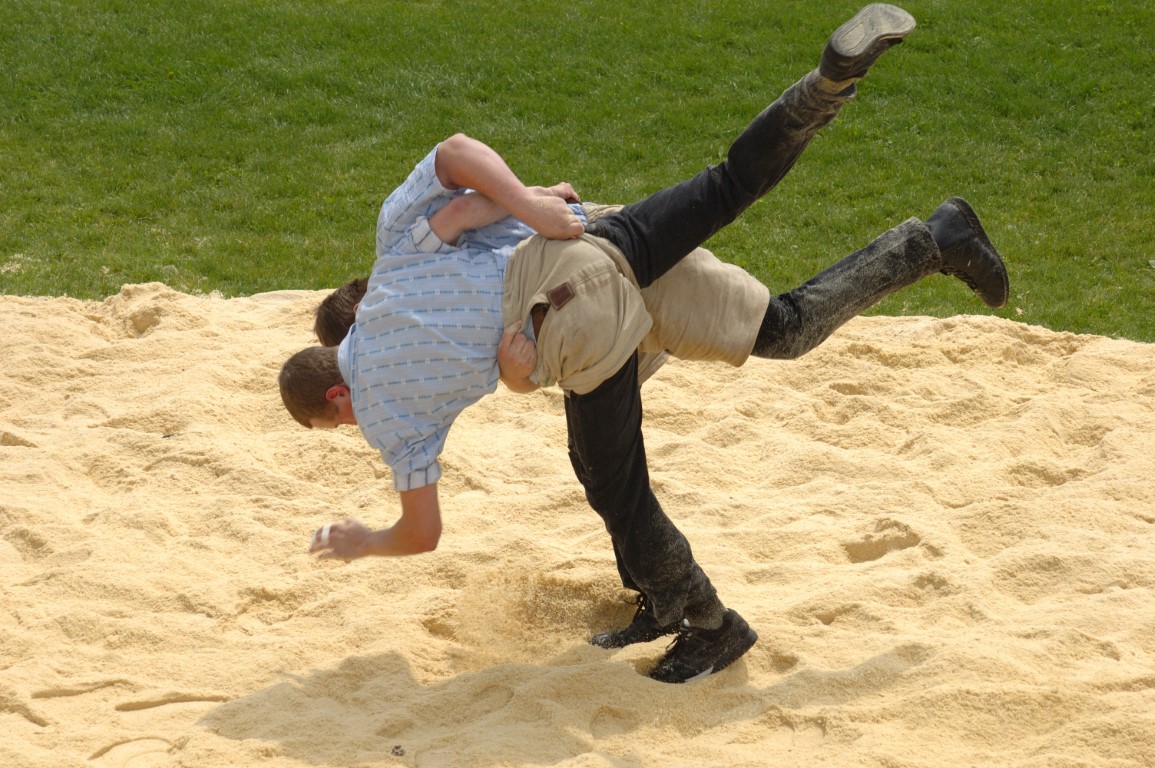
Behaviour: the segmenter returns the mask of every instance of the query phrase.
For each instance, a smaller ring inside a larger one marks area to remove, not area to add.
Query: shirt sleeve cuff
[[[411,228],[410,233],[414,246],[418,252],[425,253],[447,252],[453,249],[445,243],[432,231],[427,217],[419,217]]]
[[[435,461],[432,465],[424,469],[404,473],[394,472],[394,488],[398,491],[409,491],[437,483],[442,473],[439,463]]]

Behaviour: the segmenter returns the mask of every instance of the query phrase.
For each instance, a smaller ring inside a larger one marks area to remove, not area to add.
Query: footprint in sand
[[[590,731],[595,738],[601,739],[629,733],[638,728],[640,721],[639,716],[634,712],[616,707],[601,707],[594,714],[591,720]]]
[[[905,524],[892,520],[883,520],[876,523],[874,534],[868,534],[860,541],[844,543],[842,546],[851,562],[856,564],[878,560],[893,551],[911,548],[921,543],[921,537]]]
[[[472,696],[470,701],[460,714],[471,720],[475,720],[498,711],[506,706],[512,700],[514,693],[512,689],[503,685],[489,685]]]
[[[793,723],[787,723],[775,729],[768,734],[764,744],[769,751],[791,752],[795,753],[816,751],[821,748],[826,737],[826,722],[818,720]]]

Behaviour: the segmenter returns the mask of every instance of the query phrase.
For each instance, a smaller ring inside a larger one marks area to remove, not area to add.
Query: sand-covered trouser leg
[[[685,181],[664,189],[593,223],[586,232],[604,238],[616,245],[629,261],[639,286],[645,288],[698,246],[736,218],[744,210],[775,186],[789,171],[817,132],[832,121],[851,94],[832,94],[822,87],[823,79],[816,70],[804,76],[757,116],[732,144],[724,161]]]
[[[755,356],[779,359],[795,359],[819,345],[840,326],[894,292],[939,271],[943,267],[939,249],[926,226],[916,218],[912,218],[884,233],[864,248],[844,258],[794,290],[771,299],[752,352]]]
[[[721,622],[723,609],[712,584],[695,560],[689,542],[663,511],[651,489],[641,428],[642,412],[635,355],[597,389],[583,395],[568,393],[565,402],[571,463],[591,506],[601,517],[612,539],[625,585],[640,591],[650,599],[658,625],[673,625],[683,618],[710,627]]]
[[[641,431],[641,403],[635,358],[591,392],[566,394],[566,407],[571,459],[591,505],[601,515],[613,541],[624,583],[644,593],[653,605],[655,619],[663,626],[686,619],[693,625],[710,628],[720,626],[725,611],[712,585],[693,558],[689,543],[664,513],[650,486]],[[767,192],[785,176],[817,131],[831,122],[850,94],[833,94],[822,88],[817,70],[793,85],[752,121],[731,146],[724,162],[594,222],[586,232],[617,247],[632,269],[635,284],[644,289]]]

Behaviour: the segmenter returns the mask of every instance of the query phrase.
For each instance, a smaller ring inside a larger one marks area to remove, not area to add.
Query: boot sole
[[[962,197],[950,197],[947,202],[955,206],[960,212],[991,254],[997,259],[999,269],[996,271],[1001,280],[1001,295],[989,298],[980,294],[980,298],[989,306],[993,308],[1000,308],[1005,306],[1009,299],[1009,281],[1004,260],[992,243],[973,208]]]
[[[890,41],[902,40],[916,28],[916,20],[903,9],[888,4],[871,4],[862,9],[851,19],[837,29],[829,39],[829,45],[838,55],[847,59],[856,59],[869,52],[881,43],[894,44]]]

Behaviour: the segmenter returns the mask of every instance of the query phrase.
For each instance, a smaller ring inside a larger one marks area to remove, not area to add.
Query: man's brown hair
[[[321,347],[313,346],[296,353],[285,362],[279,376],[280,391],[284,405],[294,419],[304,426],[312,428],[311,418],[336,415],[337,407],[325,396],[330,388],[344,383],[337,361],[337,348],[332,346]]]
[[[355,320],[356,307],[364,296],[367,290],[368,278],[360,278],[352,281],[336,290],[323,300],[315,312],[314,332],[323,346],[337,346],[344,339]]]

